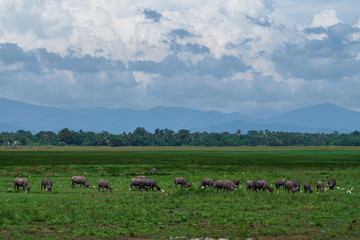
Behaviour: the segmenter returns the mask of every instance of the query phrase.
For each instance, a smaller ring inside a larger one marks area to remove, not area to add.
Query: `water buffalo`
[[[153,190],[155,187],[159,192],[161,189],[158,185],[154,179],[143,179],[142,182],[143,180],[144,187],[146,191],[150,189]]]
[[[292,184],[292,189],[291,189],[293,193],[298,192],[300,192],[300,182],[298,181],[294,181]]]
[[[24,190],[24,193],[26,188],[29,192],[32,185],[29,185],[29,183],[27,179],[25,178],[20,178],[16,177],[14,180],[14,189],[15,191],[17,187],[17,190],[21,190],[19,188],[19,186],[22,186],[23,188],[23,192]]]
[[[181,188],[187,188],[193,186],[192,184],[188,183],[186,179],[184,178],[180,178],[178,177],[174,179],[175,187],[177,187],[177,185],[181,185]]]
[[[240,183],[239,179],[234,179],[233,182],[236,186],[239,186],[239,182]]]
[[[100,179],[97,184],[98,184],[98,190],[100,193],[100,189],[102,186],[102,190],[104,193],[104,188],[106,188],[108,192],[109,189],[111,193],[112,192],[112,188],[107,180],[104,180]]]
[[[202,187],[214,187],[214,182],[212,178],[203,178],[199,186],[199,188]]]
[[[80,188],[81,188],[83,184],[84,186],[84,187],[88,188],[90,184],[89,184],[84,176],[74,176],[71,178],[72,184],[72,188],[76,187],[75,186],[75,184],[80,184]]]
[[[157,171],[156,168],[152,168],[150,172],[152,174],[156,174]]]
[[[290,190],[292,190],[292,188],[293,182],[288,180],[288,182],[287,180],[284,184],[285,193],[287,191],[289,194]]]
[[[231,191],[237,189],[237,186],[232,182],[234,181],[226,180],[217,180],[214,185],[214,186],[217,190],[221,190],[226,191],[224,190]]]
[[[320,181],[318,181],[316,185],[317,187],[317,192],[318,192],[320,188],[320,192],[323,192],[325,188],[324,187],[324,183]]]
[[[144,180],[147,178],[140,178],[136,177],[136,178],[131,179],[130,184],[130,190],[132,190],[134,186],[139,190],[143,190],[144,188]]]
[[[311,188],[311,184],[307,182],[306,181],[303,185],[304,189],[304,191],[306,194],[308,190],[310,193],[313,193],[313,189]]]
[[[276,181],[276,189],[278,189],[279,191],[280,187],[281,186],[282,186],[284,190],[284,185],[286,181],[286,179],[280,179]]]
[[[334,188],[336,184],[336,182],[334,178],[330,178],[328,182],[327,187],[330,189],[334,189]]]
[[[272,193],[273,192],[273,188],[269,185],[267,181],[263,180],[256,180],[254,181],[253,182],[253,187],[252,189],[257,192],[257,190],[263,189],[262,190],[264,193],[267,190]]]
[[[253,181],[249,180],[247,181],[246,182],[246,190],[254,189],[253,188]]]
[[[41,186],[41,191],[43,190],[43,186],[45,190],[50,191],[51,191],[51,189],[53,185],[52,181],[50,179],[44,178],[46,179],[42,179]]]
[[[178,177],[177,176],[174,180],[175,187],[177,187],[177,185],[182,185],[187,183],[187,182],[186,178]]]
[[[293,192],[293,193],[301,191],[300,190],[300,183],[299,181],[295,181],[293,182],[288,180],[288,182],[287,180],[284,184],[285,192],[287,191],[289,194],[290,190]]]

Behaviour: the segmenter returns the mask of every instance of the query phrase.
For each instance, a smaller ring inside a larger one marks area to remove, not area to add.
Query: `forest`
[[[119,134],[112,134],[105,131],[98,133],[83,130],[75,131],[65,128],[56,133],[52,131],[41,131],[35,134],[31,133],[30,131],[20,130],[16,132],[4,132],[0,133],[0,145],[5,146],[68,146],[111,146],[115,147],[122,146],[360,146],[360,132],[356,131],[349,133],[340,133],[336,131],[329,133],[304,133],[264,131],[259,131],[253,130],[243,134],[240,129],[234,133],[224,132],[220,133],[196,132],[191,132],[185,129],[182,129],[176,132],[169,129],[157,129],[153,132],[149,132],[145,128],[139,127],[132,132]]]

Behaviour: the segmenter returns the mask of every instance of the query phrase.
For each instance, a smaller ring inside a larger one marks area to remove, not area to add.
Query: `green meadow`
[[[218,238],[238,239],[360,239],[360,148],[352,147],[290,147],[286,148],[264,147],[253,148],[247,147],[137,147],[112,148],[82,147],[31,147],[16,149],[0,148],[0,239],[192,239]],[[210,177],[214,179],[239,179],[241,188],[232,192],[223,192],[210,188],[201,189],[197,187],[203,177]],[[283,189],[275,190],[275,182],[279,178],[311,183],[314,190],[313,194],[297,193],[285,193]],[[164,191],[129,191],[130,180],[138,175],[144,175],[155,180]],[[245,181],[256,179],[264,179],[274,186],[274,193],[245,191]],[[336,179],[338,188],[320,193],[316,193],[316,182],[320,180],[326,183],[331,176]],[[14,190],[13,179],[20,176],[28,179],[32,187],[30,192]],[[71,178],[75,175],[85,176],[90,184],[88,189],[76,187],[71,189]],[[196,186],[188,189],[175,188],[173,181],[175,177],[184,177]],[[96,183],[100,179],[107,179],[113,187],[113,192],[98,192]],[[39,190],[42,178],[51,178],[54,184],[51,192]],[[155,175],[150,175],[150,170],[154,166],[159,172]]]

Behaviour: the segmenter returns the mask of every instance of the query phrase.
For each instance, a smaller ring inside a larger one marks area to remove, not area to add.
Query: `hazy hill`
[[[272,117],[266,120],[269,123],[274,123],[289,124],[307,127],[321,131],[337,130],[340,132],[346,132],[355,130],[360,129],[360,112],[353,111],[345,109],[330,103],[325,103],[291,111],[283,114]]]
[[[258,120],[255,122],[250,122],[241,120],[237,120],[237,121],[228,122],[217,125],[204,128],[192,129],[194,131],[205,132],[203,131],[210,132],[226,132],[233,133],[240,129],[242,133],[246,133],[251,130],[256,130],[258,131],[263,130],[263,131],[267,129],[271,131],[295,132],[306,132],[310,133],[317,132],[316,129],[288,124],[274,123],[266,123],[266,121],[262,121]]]
[[[75,130],[93,131],[97,132],[106,131],[113,133],[131,132],[137,127],[143,127],[149,131],[153,131],[157,128],[163,129],[167,128],[172,130],[200,128],[200,127],[216,125],[226,122],[242,119],[251,120],[250,117],[237,113],[226,114],[213,111],[206,112],[183,108],[157,107],[148,110],[116,109],[97,108],[85,109],[66,110],[33,105],[11,100],[0,98],[0,123],[8,124],[36,132],[43,130],[58,131],[63,128],[67,128]],[[0,131],[4,131],[2,127],[0,124]]]
[[[148,110],[118,109],[96,108],[67,110],[33,105],[11,100],[0,98],[0,132],[7,131],[16,131],[20,129],[32,131],[34,133],[41,131],[52,131],[57,132],[64,128],[68,128],[77,131],[79,130],[99,132],[106,131],[116,134],[124,132],[132,132],[138,127],[143,127],[149,131],[154,131],[156,128],[163,129],[167,128],[176,131],[180,129],[188,129],[192,131],[222,132],[226,131],[233,133],[239,129],[244,133],[250,130],[263,130],[268,129],[272,131],[305,132],[331,132],[335,130],[342,132],[349,132],[360,128],[360,112],[350,111],[331,104],[322,104],[292,111],[263,120],[255,119],[239,113],[232,113],[226,114],[214,111],[200,111],[183,108],[158,106]]]

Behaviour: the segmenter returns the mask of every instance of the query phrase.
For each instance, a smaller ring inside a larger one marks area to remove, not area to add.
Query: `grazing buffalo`
[[[203,178],[199,186],[199,188],[202,187],[214,187],[214,182],[212,178]]]
[[[239,179],[234,179],[233,182],[236,186],[239,186],[240,182]]]
[[[330,178],[328,182],[327,187],[330,189],[334,189],[334,188],[336,184],[336,182],[334,178]]]
[[[233,182],[234,181],[226,180],[217,180],[214,185],[214,187],[218,190],[228,191],[232,191],[238,188],[237,187]]]
[[[88,188],[90,184],[89,184],[84,176],[74,176],[71,178],[72,184],[72,188],[76,187],[75,186],[75,184],[80,184],[80,189],[82,186],[82,185],[87,188]]]
[[[323,192],[325,188],[324,187],[324,183],[320,181],[318,181],[316,185],[317,187],[317,192],[318,192],[320,188],[320,192]]]
[[[142,178],[133,178],[132,180],[131,178],[130,189],[131,191],[134,186],[139,190],[145,190],[147,191],[151,189],[152,190],[155,188],[159,191],[162,189],[159,187],[154,179]]]
[[[254,189],[253,188],[253,181],[249,180],[247,181],[246,182],[246,190]]]
[[[300,192],[300,182],[298,181],[294,181],[292,184],[292,189],[291,189],[293,193],[298,192]]]
[[[146,191],[150,189],[153,190],[155,187],[159,192],[161,189],[158,185],[154,179],[142,179],[144,186],[144,188]]]
[[[262,189],[263,193],[264,192],[267,190],[272,193],[273,192],[273,188],[269,185],[267,181],[263,180],[257,180],[253,181],[253,191],[256,191]]]
[[[156,168],[152,168],[150,172],[152,174],[156,174],[157,171]]]
[[[51,191],[51,189],[53,185],[52,181],[50,179],[44,178],[46,179],[42,179],[41,186],[41,191],[43,190],[43,186],[45,190],[50,191]]]
[[[187,183],[187,182],[186,178],[178,177],[174,179],[175,187],[177,187],[177,185],[182,185]]]
[[[188,188],[194,185],[191,185],[193,184],[188,183],[186,179],[184,178],[180,178],[178,177],[174,179],[175,187],[177,187],[177,185],[181,185],[181,188]]]
[[[107,180],[104,180],[100,179],[97,184],[98,184],[98,190],[100,193],[100,189],[102,186],[102,190],[104,193],[104,188],[106,188],[108,192],[109,189],[111,193],[112,192],[112,188]]]
[[[14,189],[15,191],[17,187],[17,190],[21,190],[19,188],[19,186],[22,186],[23,188],[24,193],[26,188],[27,191],[30,191],[31,186],[26,178],[20,178],[16,177],[14,180]]]
[[[310,193],[313,193],[313,189],[311,188],[311,184],[307,182],[306,181],[303,185],[304,189],[304,191],[306,194],[308,190]]]
[[[286,179],[280,179],[276,181],[276,189],[279,190],[280,188],[280,186],[282,186],[284,190],[284,185],[286,181]]]
[[[285,182],[284,185],[285,192],[288,192],[289,193],[292,188],[293,182],[289,180]]]
[[[295,181],[293,182],[288,180],[288,182],[287,180],[284,184],[285,193],[286,192],[290,193],[290,189],[293,193],[301,191],[300,190],[300,183],[299,181]]]
[[[130,182],[130,190],[134,189],[132,188],[135,187],[139,190],[142,190],[143,186],[143,180],[145,179],[139,178],[132,178]]]

